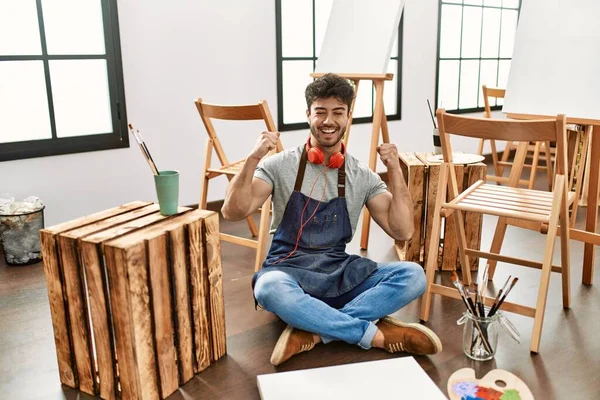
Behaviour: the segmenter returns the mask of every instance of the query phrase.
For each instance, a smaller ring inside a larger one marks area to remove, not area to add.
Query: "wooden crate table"
[[[164,399],[226,352],[225,325],[218,215],[213,212],[182,207],[175,216],[161,216],[155,203],[136,201],[42,230],[40,234],[61,383],[104,399]]]
[[[428,157],[433,153],[399,153],[401,167],[413,202],[415,233],[409,241],[395,241],[395,248],[400,260],[413,261],[425,265],[427,258],[432,228],[432,220],[437,192],[440,163],[428,161]],[[458,259],[458,249],[453,218],[448,218],[443,225],[443,237],[438,254],[438,266],[444,270],[454,270],[459,266]],[[469,164],[455,164],[455,168],[460,191],[467,188],[476,181],[485,179],[486,167],[484,163],[478,162]],[[463,212],[465,223],[465,231],[469,248],[479,249],[481,237],[482,216],[474,213]],[[471,270],[476,270],[479,262],[478,258],[470,257]]]

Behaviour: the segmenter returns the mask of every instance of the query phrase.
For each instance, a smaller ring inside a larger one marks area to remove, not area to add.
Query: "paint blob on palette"
[[[448,381],[447,389],[451,400],[533,400],[533,395],[525,383],[516,376],[508,371],[497,369],[490,371],[481,379],[476,379],[474,370],[470,368],[464,368],[452,374]]]

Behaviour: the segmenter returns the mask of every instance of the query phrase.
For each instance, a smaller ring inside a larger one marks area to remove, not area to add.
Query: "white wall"
[[[275,119],[277,115],[275,17],[274,1],[209,0],[118,0],[128,120],[140,130],[159,168],[180,170],[180,204],[198,203],[201,166],[206,135],[193,103],[193,98],[200,97],[215,103],[247,103],[266,98]],[[46,226],[134,200],[155,200],[152,176],[137,147],[133,142],[131,148],[6,162],[0,163],[0,193],[9,192],[18,197],[37,195],[46,202]],[[438,0],[408,0],[405,8],[403,69],[402,120],[389,122],[390,138],[403,151],[432,151],[431,122],[425,99],[434,100],[436,59]],[[251,149],[260,130],[257,126],[237,126],[223,132],[222,139],[231,161],[244,157]],[[367,163],[371,125],[353,125],[349,152]],[[283,144],[288,147],[300,144],[305,140],[308,130],[282,133]],[[227,181],[223,178],[212,181],[208,200],[222,199]],[[474,151],[476,143],[470,142],[455,145],[458,150]]]

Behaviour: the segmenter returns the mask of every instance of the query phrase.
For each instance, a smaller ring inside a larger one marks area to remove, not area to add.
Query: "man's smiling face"
[[[348,106],[334,97],[327,98],[319,98],[313,101],[310,108],[307,112],[308,120],[312,134],[322,148],[328,148],[333,147],[339,144],[346,130],[349,118],[348,111]]]

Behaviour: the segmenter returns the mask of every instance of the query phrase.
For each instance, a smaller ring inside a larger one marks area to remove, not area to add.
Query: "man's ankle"
[[[378,329],[371,343],[372,348],[373,347],[380,348],[384,348],[384,336],[382,332]]]

